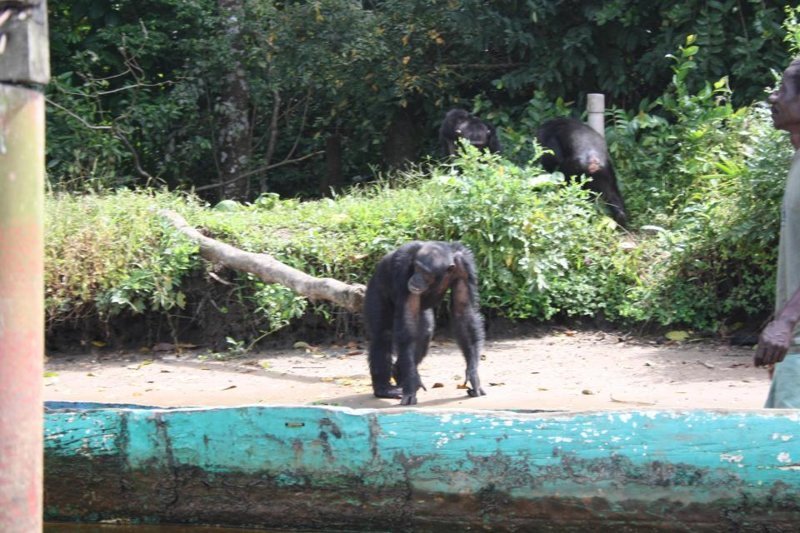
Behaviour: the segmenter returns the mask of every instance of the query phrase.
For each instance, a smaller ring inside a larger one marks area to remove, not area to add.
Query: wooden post
[[[47,35],[46,0],[0,0],[0,531],[7,533],[42,531],[43,396],[44,306],[43,279],[44,122],[44,97],[41,91],[33,88],[49,81],[49,56]]]
[[[605,109],[604,94],[600,93],[589,93],[587,96],[587,106],[588,118],[587,122],[589,126],[596,131],[602,136],[605,137],[605,132],[604,111]]]

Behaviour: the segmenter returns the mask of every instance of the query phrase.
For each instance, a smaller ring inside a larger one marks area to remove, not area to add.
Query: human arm
[[[800,319],[800,288],[793,294],[777,315],[763,330],[760,335],[758,344],[754,359],[755,366],[768,366],[782,361],[787,353],[793,339],[793,332]]]

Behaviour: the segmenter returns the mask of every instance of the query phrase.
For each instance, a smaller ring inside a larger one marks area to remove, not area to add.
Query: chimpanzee
[[[412,241],[385,255],[379,262],[366,290],[364,313],[370,342],[368,358],[375,397],[401,399],[401,405],[415,405],[417,389],[424,388],[416,368],[426,355],[434,330],[434,307],[440,303],[449,288],[455,337],[466,361],[466,383],[470,383],[469,396],[476,397],[484,394],[478,375],[478,365],[484,337],[482,316],[478,312],[478,295],[476,270],[472,253],[460,242]],[[397,354],[396,363],[392,363],[393,349]],[[396,387],[390,384],[390,377],[395,377]]]
[[[457,149],[459,140],[463,139],[469,142],[478,149],[488,150],[494,153],[499,153],[502,149],[494,126],[461,109],[451,109],[445,116],[439,131],[439,139],[445,156],[453,156]]]
[[[558,118],[549,120],[542,124],[537,133],[538,143],[553,152],[544,155],[541,160],[544,169],[549,172],[559,170],[568,177],[584,174],[592,179],[585,184],[590,190],[599,193],[610,209],[612,218],[624,228],[627,224],[627,217],[622,196],[618,188],[614,169],[608,153],[607,146],[603,137],[589,126],[578,120],[570,118]]]

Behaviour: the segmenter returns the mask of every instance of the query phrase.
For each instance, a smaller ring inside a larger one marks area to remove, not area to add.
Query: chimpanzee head
[[[485,149],[490,148],[490,144],[492,140],[493,132],[483,121],[471,115],[468,119],[460,121],[456,126],[455,131],[458,137],[467,141],[475,147],[479,149]]]
[[[439,136],[445,155],[451,156],[455,154],[459,142],[467,142],[479,149],[499,153],[502,149],[495,129],[491,124],[486,122],[462,109],[455,108],[448,111],[440,128]]]
[[[425,243],[417,252],[414,258],[414,272],[408,281],[408,290],[413,294],[421,294],[432,288],[435,290],[443,285],[448,286],[445,278],[455,270],[455,261],[449,247],[438,246],[433,243]]]

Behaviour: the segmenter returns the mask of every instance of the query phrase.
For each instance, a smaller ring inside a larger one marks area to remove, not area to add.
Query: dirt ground
[[[487,396],[470,399],[463,388],[464,361],[453,340],[437,337],[419,371],[427,390],[418,392],[419,407],[486,409],[551,410],[589,410],[653,408],[705,409],[718,408],[741,409],[761,408],[770,385],[766,371],[752,367],[752,347],[732,347],[718,342],[703,341],[663,342],[656,340],[629,339],[614,332],[554,330],[531,336],[486,341],[480,374]],[[195,347],[176,351],[172,345],[159,345],[137,353],[110,353],[91,350],[82,355],[50,356],[45,366],[45,400],[82,401],[125,403],[155,406],[221,406],[255,404],[318,404],[365,408],[395,407],[399,401],[372,397],[364,344],[353,342],[343,345],[310,346],[298,341],[294,348],[254,353],[238,358],[222,357]]]

